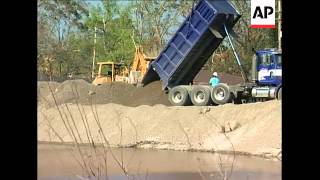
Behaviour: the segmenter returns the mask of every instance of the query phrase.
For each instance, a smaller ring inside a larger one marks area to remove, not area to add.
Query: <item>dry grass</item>
[[[50,92],[55,104],[55,108],[58,112],[61,120],[67,133],[72,139],[74,143],[73,149],[76,150],[78,157],[75,154],[71,153],[73,157],[81,168],[87,177],[93,177],[96,179],[108,179],[107,155],[109,152],[111,156],[115,161],[119,168],[121,169],[124,176],[131,180],[135,179],[133,175],[130,175],[123,160],[123,156],[121,152],[121,158],[116,157],[112,150],[109,142],[106,137],[103,129],[102,128],[97,109],[92,96],[91,97],[91,112],[93,113],[94,119],[99,129],[100,138],[105,145],[102,146],[103,152],[103,163],[99,160],[97,146],[98,143],[94,141],[92,134],[85,111],[82,105],[78,102],[79,94],[76,87],[72,87],[72,91],[75,98],[75,103],[77,107],[78,112],[80,115],[85,132],[89,147],[89,152],[85,152],[83,148],[79,145],[84,144],[84,140],[81,139],[81,135],[77,126],[75,122],[74,116],[71,112],[67,104],[65,104],[62,106],[58,106],[57,102],[52,89],[48,82],[48,85]],[[46,121],[49,128],[60,141],[64,143],[63,139],[57,132],[53,127],[50,120],[44,115]],[[122,133],[122,122],[123,121],[119,120],[119,128]],[[87,159],[85,153],[89,153],[89,157],[93,157]],[[77,175],[78,178],[86,179],[87,178]],[[122,138],[122,134],[121,132],[120,145]],[[120,115],[118,112],[119,119],[121,119]]]
[[[218,157],[219,173],[223,180],[229,180],[232,174],[236,157],[236,151],[233,144],[226,133],[225,128],[226,127],[218,123],[219,121],[214,117],[209,114],[205,113],[203,113],[203,116],[208,120],[215,126],[218,128],[221,128],[221,131],[225,138],[230,144],[232,148],[233,157],[230,169],[229,171],[228,169],[223,167],[223,163],[220,152],[216,154],[218,154]],[[215,145],[215,147],[219,147],[218,146],[213,142]],[[203,177],[203,175],[200,176]],[[200,171],[201,173],[201,170]]]

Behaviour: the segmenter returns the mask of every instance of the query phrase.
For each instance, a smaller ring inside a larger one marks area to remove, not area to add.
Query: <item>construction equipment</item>
[[[130,69],[129,77],[128,77],[130,85],[131,84],[136,84],[140,82],[141,82],[142,79],[147,71],[148,68],[150,63],[151,62],[157,58],[155,57],[149,57],[144,54],[142,50],[142,47],[137,47],[135,48],[135,52],[134,59],[132,65]]]
[[[130,68],[129,69],[122,63],[115,63],[110,61],[106,62],[98,62],[99,68],[98,73],[93,82],[93,84],[98,85],[110,82],[118,81],[132,84],[136,84],[140,82],[147,71],[150,63],[151,62],[157,58],[155,57],[149,57],[144,54],[142,50],[142,47],[136,47],[135,52],[134,59]]]
[[[96,64],[100,66],[99,67],[97,75],[92,83],[92,84],[96,85],[100,85],[102,84],[116,81],[121,82],[126,82],[128,81],[127,76],[128,78],[128,70],[124,64],[122,63],[117,63],[109,61],[105,62],[99,62]]]
[[[276,98],[281,99],[282,95],[282,79],[281,52],[273,49],[268,49],[256,51],[252,63],[252,77],[250,81],[242,67],[240,59],[233,45],[230,35],[235,33],[231,30],[241,16],[230,2],[226,0],[200,0],[181,26],[156,59],[150,64],[151,66],[148,70],[142,81],[144,85],[160,79],[162,82],[162,89],[169,92],[168,98],[172,105],[187,105],[192,104],[198,106],[213,104],[224,104],[232,101],[236,103],[240,103],[262,99],[269,99]],[[226,36],[231,46],[240,69],[244,81],[242,84],[231,86],[221,83],[213,87],[206,85],[192,85],[192,81],[197,74],[212,54],[218,47]]]

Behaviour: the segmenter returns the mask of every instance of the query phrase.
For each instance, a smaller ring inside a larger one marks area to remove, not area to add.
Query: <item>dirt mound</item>
[[[43,92],[40,88],[40,93],[39,90],[39,86],[38,89],[38,95],[39,93],[42,98],[44,100],[39,102],[45,104],[45,106],[50,107],[54,106],[55,102],[56,101],[58,105],[65,103],[75,103],[77,99],[80,102],[84,102],[88,101],[89,97],[88,93],[91,87],[91,84],[83,80],[67,80],[60,84],[54,88],[51,87],[55,100],[54,100],[51,92]],[[49,89],[48,85],[47,84],[47,89]]]
[[[153,82],[144,87],[140,87],[136,88],[131,97],[133,98],[128,100],[131,101],[133,106],[146,105],[152,105],[159,104],[166,105],[170,105],[167,94],[165,94],[162,90],[162,85],[161,81],[157,81]]]
[[[91,89],[93,93],[92,98],[93,103],[100,104],[113,103],[122,105],[127,106],[135,107],[141,105],[154,105],[158,104],[169,105],[169,103],[167,99],[167,95],[161,90],[161,82],[157,81],[149,84],[144,87],[137,87],[133,85],[119,82],[113,83],[104,84],[99,86],[95,86]]]
[[[150,84],[144,87],[137,87],[133,85],[125,83],[119,82],[109,83],[98,86],[95,86],[83,80],[67,80],[56,87],[54,92],[54,96],[58,105],[65,103],[75,103],[77,102],[83,104],[103,104],[112,103],[135,107],[141,105],[151,105],[160,104],[169,105],[166,94],[161,90],[161,82],[157,81]],[[45,97],[46,101],[42,101],[46,107],[51,107],[55,105],[54,100],[51,93],[46,92],[42,92],[42,88],[38,87],[38,94],[41,94],[42,97]]]
[[[39,81],[37,82],[38,90],[37,88],[38,99],[39,101],[43,101],[45,97],[47,97],[50,93],[51,95],[50,87],[53,92],[54,92],[56,88],[60,85],[60,83],[51,81]]]
[[[113,103],[122,105],[127,106],[134,107],[142,105],[155,105],[157,104],[170,105],[167,94],[162,90],[162,85],[161,81],[156,81],[149,84],[144,87],[137,87],[133,85],[121,82],[116,82],[95,86],[82,79],[76,80],[69,80],[65,81],[61,84],[53,82],[49,82],[50,86],[54,92],[54,96],[58,105],[65,103],[75,103],[77,102],[83,104],[102,104]],[[48,83],[43,81],[38,83],[38,98],[40,94],[40,105],[44,105],[46,107],[51,107],[55,106],[55,103],[51,93],[48,87]],[[196,78],[195,84],[202,83],[210,79],[211,73],[205,71],[201,71]],[[238,83],[240,80],[233,76],[221,73],[221,82],[232,84]]]
[[[98,118],[107,139],[114,146],[129,146],[147,148],[186,150],[221,151],[233,151],[233,145],[235,152],[266,156],[278,156],[281,152],[281,102],[276,100],[261,103],[255,103],[239,105],[229,104],[211,107],[196,107],[192,106],[186,107],[170,107],[162,105],[130,107],[114,104],[96,105],[96,111],[90,106],[83,105],[83,109],[80,113],[76,105],[69,104],[68,109],[61,105],[61,111],[67,115],[68,119],[64,117],[65,121],[69,121],[70,127],[75,133],[78,132],[80,137],[83,144],[88,142],[86,133],[90,130],[92,138],[95,142],[102,143],[96,119]],[[38,108],[38,141],[62,142],[75,142],[67,132],[56,108],[44,109]],[[85,128],[83,117],[87,119],[89,128]],[[72,122],[73,118],[75,122],[74,126]]]
[[[81,79],[79,80],[69,80],[65,81],[59,85],[56,89],[55,94],[54,94],[58,104],[65,103],[70,103],[70,102],[74,103],[76,99],[80,102],[85,102],[89,100],[89,96],[88,92],[90,91],[92,85],[85,81]]]
[[[243,81],[242,77],[229,74],[228,73],[218,72],[218,74],[220,78],[221,83],[225,83],[229,85],[235,85],[241,83],[243,83]],[[193,81],[195,85],[196,84],[209,84],[209,81],[212,76],[212,72],[208,70],[201,70],[196,76]]]

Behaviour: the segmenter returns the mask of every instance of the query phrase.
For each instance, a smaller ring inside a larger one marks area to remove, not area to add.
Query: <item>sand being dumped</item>
[[[120,105],[135,107],[141,105],[153,105],[158,104],[169,105],[169,100],[168,102],[167,96],[161,89],[161,81],[154,82],[144,87],[137,87],[133,85],[125,83],[119,82],[104,84],[99,86],[95,86],[85,81],[80,79],[81,80],[68,80],[58,85],[54,83],[45,83],[47,82],[38,83],[38,98],[39,104],[44,106],[48,108],[55,106],[55,104],[50,88],[58,105],[66,103],[94,104],[105,104],[109,103],[122,104]]]
[[[69,131],[72,129],[78,142],[87,143],[91,137],[95,143],[104,143],[102,133],[104,134],[109,143],[113,146],[165,149],[214,151],[229,152],[235,151],[241,153],[274,157],[281,155],[281,101],[274,100],[262,103],[256,103],[239,105],[227,104],[222,106],[208,107],[197,107],[193,106],[185,107],[170,107],[162,105],[130,107],[111,103],[107,104],[87,105],[66,104],[58,106],[62,116],[62,119],[60,115],[58,109],[54,107],[47,109],[39,107],[38,112],[38,141],[61,142],[76,142],[68,132],[64,123],[67,124]]]

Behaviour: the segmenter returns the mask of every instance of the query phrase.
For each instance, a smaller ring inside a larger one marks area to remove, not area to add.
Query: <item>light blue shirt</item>
[[[209,83],[211,86],[215,86],[215,85],[219,84],[220,81],[218,77],[212,77],[209,82]]]

